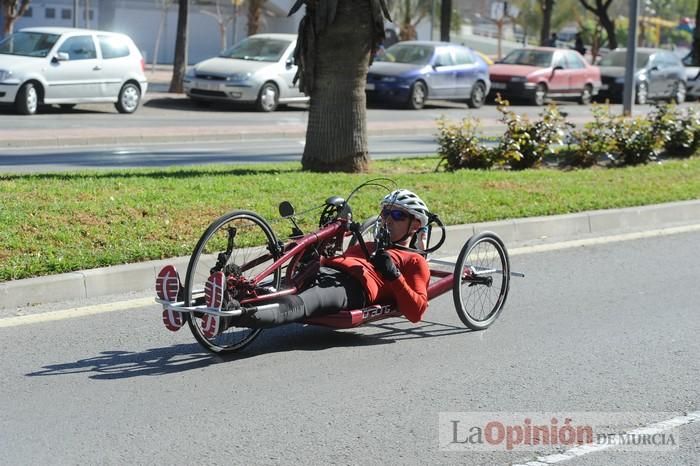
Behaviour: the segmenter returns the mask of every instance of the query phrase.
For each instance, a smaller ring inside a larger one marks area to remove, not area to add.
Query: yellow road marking
[[[61,320],[71,318],[90,316],[109,312],[122,311],[155,304],[154,297],[149,297],[111,303],[107,303],[82,307],[48,312],[23,316],[18,316],[0,319],[0,328],[4,328]]]

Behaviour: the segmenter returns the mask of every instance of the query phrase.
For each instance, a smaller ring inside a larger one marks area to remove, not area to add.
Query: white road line
[[[125,301],[54,311],[31,315],[6,318],[0,318],[0,328],[4,328],[93,315],[147,306],[151,304],[155,304],[154,299],[149,297]],[[577,240],[515,248],[509,251],[509,257],[523,254],[531,254],[572,248],[662,236],[689,232],[700,231],[700,224],[640,232]],[[445,260],[456,262],[458,256],[440,257],[440,260]],[[519,271],[516,265],[513,270]]]
[[[54,321],[72,318],[88,316],[110,312],[121,311],[147,306],[151,304],[156,304],[152,296],[147,298],[141,298],[125,301],[87,306],[79,308],[75,308],[23,316],[18,316],[0,319],[0,328],[6,328],[24,325]]]
[[[571,460],[587,454],[599,452],[617,446],[615,442],[606,443],[586,445],[575,447],[564,452],[546,456],[538,457],[536,461],[530,461],[525,463],[515,464],[512,466],[546,466]],[[658,434],[671,429],[695,422],[700,421],[700,411],[691,412],[668,420],[654,423],[625,433],[631,435],[651,435]]]

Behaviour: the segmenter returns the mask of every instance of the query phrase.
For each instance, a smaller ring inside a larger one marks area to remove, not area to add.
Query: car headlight
[[[252,73],[233,73],[227,77],[227,81],[232,82],[244,82],[248,80],[252,75]]]
[[[397,77],[391,76],[383,76],[381,79],[382,82],[392,83],[393,82],[397,82],[399,79]]]
[[[623,77],[618,77],[615,79],[615,83],[618,84],[623,84],[625,80],[625,78]]]
[[[511,83],[512,82],[516,82],[521,83],[528,81],[526,77],[518,76],[514,76],[510,78]]]
[[[0,81],[4,81],[10,79],[11,75],[12,77],[12,72],[8,70],[0,70]]]

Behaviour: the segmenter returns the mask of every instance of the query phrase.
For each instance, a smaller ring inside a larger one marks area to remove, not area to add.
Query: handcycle
[[[183,289],[175,301],[156,298],[165,310],[183,313],[196,340],[209,351],[220,353],[235,352],[250,344],[263,330],[233,326],[212,337],[205,336],[202,317],[208,314],[224,317],[241,316],[242,309],[212,308],[205,304],[205,284],[210,275],[219,271],[224,272],[226,293],[243,307],[262,309],[278,297],[300,292],[318,272],[322,259],[341,254],[347,247],[358,244],[369,259],[370,253],[364,240],[371,237],[381,244],[388,236],[377,215],[360,223],[353,221],[350,199],[365,186],[378,186],[388,190],[383,183],[393,180],[378,178],[362,183],[345,198],[333,195],[323,202],[317,230],[305,233],[299,227],[293,206],[285,200],[279,206],[280,216],[291,223],[291,234],[284,242],[278,238],[268,221],[253,211],[236,210],[221,216],[208,227],[199,240],[189,260]],[[429,263],[431,280],[427,291],[429,301],[451,290],[459,319],[471,330],[485,330],[499,317],[508,296],[511,276],[525,276],[521,273],[511,271],[509,257],[503,241],[493,232],[485,231],[471,236],[464,244],[455,262],[428,257],[444,244],[447,231],[439,216],[430,213],[427,227],[412,239],[409,249],[424,255]],[[400,310],[389,304],[372,304],[360,309],[340,310],[331,314],[308,317],[300,323],[341,329],[351,328],[386,318],[401,316]]]

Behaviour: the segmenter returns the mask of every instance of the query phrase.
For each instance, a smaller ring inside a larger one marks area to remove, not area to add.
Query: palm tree
[[[3,16],[3,22],[2,37],[12,33],[14,24],[17,19],[23,16],[29,7],[31,2],[31,0],[8,0],[0,0],[0,4]]]
[[[384,37],[384,16],[389,17],[384,0],[298,0],[289,13],[294,14],[302,5],[306,4],[306,12],[300,23],[297,49],[295,51],[295,60],[299,68],[298,74],[300,90],[310,96],[309,114],[302,166],[304,170],[325,172],[334,171],[357,172],[365,171],[369,164],[366,124],[366,106],[365,85],[368,68],[372,57]]]
[[[187,65],[186,60],[188,9],[189,0],[179,0],[178,19],[176,35],[176,39],[174,61],[172,79],[170,85],[169,92],[176,93],[183,93],[183,87],[182,83]]]

